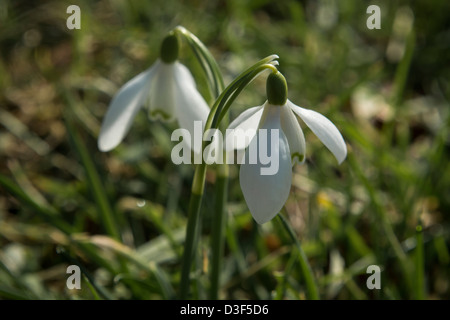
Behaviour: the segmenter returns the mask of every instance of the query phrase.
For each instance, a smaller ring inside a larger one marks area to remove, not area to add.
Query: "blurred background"
[[[124,83],[148,67],[158,58],[160,43],[167,32],[181,24],[203,41],[217,60],[227,85],[242,71],[267,55],[279,54],[280,70],[288,81],[290,101],[328,116],[342,132],[349,150],[348,158],[339,167],[331,154],[302,122],[307,142],[307,160],[303,166],[295,166],[291,193],[283,213],[296,233],[311,266],[322,299],[449,299],[449,252],[450,172],[449,168],[450,30],[450,3],[446,1],[271,1],[265,0],[199,1],[44,1],[38,2],[1,0],[0,11],[0,299],[168,299],[178,291],[187,210],[194,167],[187,165],[175,166],[169,157],[174,143],[169,140],[176,124],[149,121],[144,111],[139,114],[123,143],[108,154],[99,152],[96,142],[101,122],[111,98]],[[228,299],[306,299],[306,290],[291,240],[276,220],[260,226],[254,222],[243,199],[238,179],[239,166],[231,166],[225,252],[220,297]],[[193,280],[192,298],[207,299],[209,250],[215,172],[209,169],[202,211],[202,235]],[[230,110],[232,119],[244,109],[265,103],[265,76],[249,85]],[[180,59],[192,71],[200,90],[210,102],[205,77],[189,46],[184,43]],[[76,264],[83,270],[81,290],[69,290],[66,285],[68,266]],[[67,29],[67,6],[74,4],[81,8],[81,29]],[[380,266],[381,289],[370,290],[366,285],[368,265]],[[366,23],[371,14],[366,13],[368,5],[378,5],[381,11],[381,29],[368,29]]]

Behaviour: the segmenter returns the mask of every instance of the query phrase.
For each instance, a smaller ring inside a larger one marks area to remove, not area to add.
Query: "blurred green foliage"
[[[327,149],[305,128],[308,151],[305,165],[295,167],[291,194],[283,213],[295,231],[317,279],[322,299],[449,299],[449,252],[450,172],[449,168],[450,30],[450,3],[444,0],[432,1],[271,1],[265,0],[193,1],[77,1],[81,11],[81,30],[66,29],[68,1],[44,1],[37,5],[27,1],[2,0],[0,8],[0,297],[10,299],[171,299],[177,290],[193,166],[176,166],[170,161],[172,123],[149,122],[143,111],[123,143],[111,153],[99,153],[96,143],[100,122],[112,97],[122,84],[151,65],[158,56],[160,43],[167,31],[181,24],[200,38],[217,58],[227,84],[239,73],[263,57],[274,53],[280,55],[280,68],[289,84],[289,99],[299,105],[319,111],[331,119],[341,131],[349,147],[349,158],[339,167]],[[254,223],[242,197],[236,164],[231,169],[225,261],[222,272],[222,299],[305,299],[305,287],[290,237],[275,220],[260,227]],[[203,234],[193,279],[193,298],[206,298],[211,221],[214,217],[212,193],[216,176],[210,171],[202,213]],[[232,119],[245,108],[265,103],[264,76],[246,89],[232,108]],[[191,69],[204,96],[208,96],[205,77],[186,43],[180,58]],[[66,268],[73,263],[83,268],[82,290],[68,290]],[[367,6],[374,3],[381,8],[381,30],[366,28]],[[366,267],[375,264],[381,267],[381,290],[368,290]]]

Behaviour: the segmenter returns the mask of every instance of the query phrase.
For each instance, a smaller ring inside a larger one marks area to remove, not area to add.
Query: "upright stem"
[[[198,229],[201,204],[205,183],[206,165],[207,164],[203,163],[196,166],[192,188],[192,192],[189,205],[187,226],[184,250],[182,261],[182,267],[180,289],[180,299],[187,299],[189,293],[190,281],[190,272],[199,236],[199,227]]]
[[[415,294],[414,298],[418,300],[425,300],[425,290],[424,267],[424,252],[423,231],[422,226],[419,224],[416,228],[416,247],[415,260],[416,264],[415,269],[416,274],[415,275]]]
[[[215,193],[216,191],[213,222],[212,231],[212,239],[211,244],[212,256],[211,258],[210,299],[215,300],[219,298],[220,281],[220,270],[222,265],[224,248],[224,234],[226,223],[226,216],[227,218],[225,207],[227,201],[228,191],[228,164],[223,164],[218,167]]]
[[[224,117],[223,106],[227,111],[231,104],[245,87],[260,73],[266,69],[274,69],[276,55],[270,56],[262,60],[244,72],[228,86],[224,89],[223,79],[217,64],[208,50],[196,37],[183,27],[179,26],[173,30],[178,32],[186,38],[211,82],[210,88],[214,88],[212,94],[216,100],[210,111],[205,125],[204,132],[213,127],[217,128]],[[182,265],[180,289],[180,299],[186,299],[189,293],[191,264],[194,259],[199,235],[200,209],[205,183],[207,165],[203,163],[196,166],[190,199],[184,251],[182,261]],[[217,173],[216,198],[215,211],[217,215],[213,220],[212,251],[211,290],[210,294],[212,299],[217,299],[220,281],[220,269],[222,261],[224,242],[224,229],[226,216],[224,207],[227,201],[228,177],[228,164],[220,164]],[[215,117],[217,112],[222,113],[220,119]],[[202,151],[206,147],[203,140]]]

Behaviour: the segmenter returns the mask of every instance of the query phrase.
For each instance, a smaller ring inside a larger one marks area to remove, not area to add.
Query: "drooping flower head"
[[[249,150],[256,150],[261,147],[261,141],[266,144],[265,149],[272,153],[272,157],[278,158],[278,170],[273,174],[262,174],[266,165],[260,161],[253,163],[246,161],[240,166],[240,184],[245,200],[254,219],[260,224],[267,222],[277,215],[284,205],[289,195],[292,176],[292,166],[297,163],[301,164],[305,161],[306,147],[304,135],[296,116],[302,119],[306,124],[334,155],[339,164],[346,158],[347,150],[345,142],[341,134],[334,124],[326,117],[315,111],[299,107],[288,100],[287,84],[283,75],[279,72],[270,74],[267,80],[267,101],[261,106],[249,108],[240,115],[230,124],[229,129],[234,129],[234,132],[255,132],[254,136],[244,141],[238,136],[228,138],[237,140],[236,149],[245,149],[245,160],[249,159]],[[271,133],[264,134],[265,139],[261,140],[263,131],[258,129],[278,132],[278,140],[266,139]]]
[[[195,80],[187,68],[178,61],[179,49],[179,42],[177,34],[171,33],[162,41],[160,58],[148,69],[131,79],[120,89],[111,102],[102,124],[98,140],[98,146],[101,151],[108,151],[116,147],[123,139],[128,132],[137,113],[142,107],[146,109],[151,120],[158,119],[165,121],[177,120],[180,127],[193,133],[194,121],[200,121],[204,124],[210,111],[208,105],[196,88]],[[189,144],[189,147],[194,145],[191,140],[192,135],[184,137],[183,141]],[[194,152],[201,152],[201,150],[194,150]]]

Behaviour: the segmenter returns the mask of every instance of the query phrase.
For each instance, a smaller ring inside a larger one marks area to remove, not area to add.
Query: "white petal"
[[[281,129],[280,120],[280,107],[270,107],[271,109],[260,129],[267,129],[267,149],[270,150],[271,157],[277,161],[278,167],[276,173],[272,175],[261,175],[261,169],[270,167],[275,161],[265,165],[260,162],[261,156],[259,147],[257,164],[248,163],[251,157],[251,152],[255,149],[262,134],[260,130],[252,141],[246,151],[245,163],[240,166],[240,183],[243,194],[250,211],[257,223],[262,224],[270,220],[277,215],[284,205],[289,195],[291,185],[292,173],[292,169],[291,160],[288,142],[286,137]],[[275,141],[271,141],[271,133],[268,133],[273,129],[278,129],[279,138]]]
[[[196,82],[188,68],[182,64],[178,62],[175,62],[174,65],[175,71],[176,69],[177,78],[181,80],[184,84],[189,85],[196,87]]]
[[[324,144],[333,154],[336,158],[339,164],[343,162],[347,154],[347,150],[345,142],[341,134],[334,124],[327,118],[321,114],[312,110],[302,108],[294,104],[288,100],[287,104],[307,125],[314,133]]]
[[[159,64],[159,67],[155,75],[152,80],[150,89],[148,107],[148,113],[151,120],[159,119],[167,121],[173,120],[175,115],[175,103],[176,105],[175,96],[176,91],[175,74],[175,63],[168,64],[158,60]]]
[[[283,130],[289,144],[289,148],[291,153],[291,157],[292,165],[297,163],[302,164],[305,160],[306,151],[305,140],[303,132],[300,126],[296,117],[290,108],[286,105],[282,106],[280,120],[281,118],[281,126]]]
[[[184,66],[179,63],[175,63],[175,93],[174,97],[175,101],[175,112],[180,127],[186,129],[190,132],[190,137],[184,137],[183,141],[187,142],[190,149],[199,154],[203,153],[201,149],[203,137],[203,130],[210,110],[206,102],[196,88],[189,71]],[[194,122],[198,122],[196,127]]]
[[[252,107],[247,109],[238,116],[228,127],[226,131],[226,141],[225,146],[227,151],[230,151],[234,149],[239,150],[245,149],[250,143],[255,136],[263,113],[264,106],[258,106],[256,107]]]
[[[154,75],[158,68],[158,64],[154,64],[152,67],[136,76],[129,81],[120,89],[111,102],[102,124],[98,140],[98,146],[101,151],[108,151],[116,147],[122,140],[127,133],[132,123],[135,116],[143,104],[147,94],[148,94],[149,85]]]

